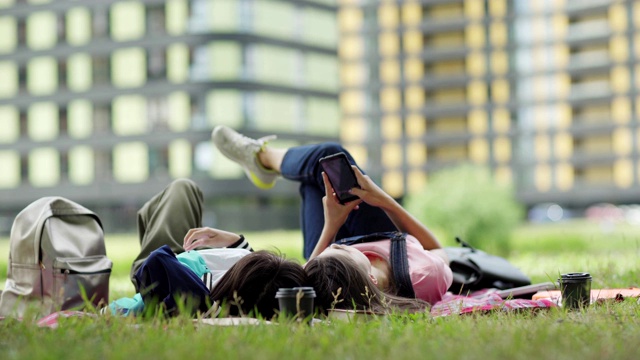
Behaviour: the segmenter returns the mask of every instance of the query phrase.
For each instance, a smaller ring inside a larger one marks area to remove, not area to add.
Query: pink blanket
[[[477,312],[504,311],[510,311],[524,309],[535,309],[550,308],[558,306],[554,302],[548,299],[529,300],[523,299],[514,299],[504,300],[490,289],[475,292],[468,296],[455,295],[451,293],[446,293],[442,300],[436,303],[431,309],[430,314],[435,317],[466,314]],[[38,326],[42,327],[57,328],[59,318],[64,317],[80,317],[87,316],[94,317],[97,315],[78,311],[60,311],[44,317],[38,321]]]
[[[435,317],[453,315],[469,314],[475,312],[486,312],[498,310],[501,311],[508,311],[524,309],[531,309],[550,308],[558,306],[554,302],[548,299],[531,300],[523,299],[503,299],[491,290],[482,290],[473,293],[469,296],[455,295],[451,293],[446,293],[441,301],[432,306],[431,311],[431,315]]]

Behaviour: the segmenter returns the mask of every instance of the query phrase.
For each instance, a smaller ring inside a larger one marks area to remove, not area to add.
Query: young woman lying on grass
[[[400,311],[422,311],[441,299],[451,284],[452,275],[447,258],[438,241],[427,227],[417,220],[359,169],[351,155],[340,144],[330,143],[300,146],[283,149],[268,147],[266,142],[275,136],[255,140],[248,138],[227,127],[217,126],[212,133],[213,142],[224,155],[242,166],[250,180],[257,186],[264,189],[272,187],[279,176],[300,183],[299,190],[302,199],[301,210],[301,224],[304,241],[304,256],[309,260],[304,267],[310,282],[317,294],[316,304],[324,311],[334,308],[367,310],[379,312]],[[410,298],[399,296],[390,264],[390,239],[347,246],[333,244],[335,240],[377,233],[398,231],[406,233],[407,258],[412,289],[415,296]],[[360,199],[341,205],[319,163],[320,158],[343,151],[352,165],[360,188],[352,188],[351,193]]]
[[[113,301],[104,311],[110,310],[112,314],[155,314],[160,311],[170,316],[183,312],[193,314],[210,312],[212,306],[224,315],[235,316],[252,315],[270,319],[275,315],[279,305],[275,297],[278,288],[305,286],[308,280],[301,265],[266,251],[254,252],[242,235],[202,226],[202,214],[203,196],[201,191],[192,180],[182,179],[173,182],[161,192],[148,201],[138,213],[138,228],[141,250],[132,266],[131,279],[138,292],[133,298],[123,298]]]

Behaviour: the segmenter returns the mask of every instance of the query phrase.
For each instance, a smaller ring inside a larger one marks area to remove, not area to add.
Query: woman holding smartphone
[[[305,266],[305,270],[317,293],[316,304],[324,311],[334,308],[368,310],[387,312],[391,310],[422,311],[441,299],[451,284],[452,276],[446,256],[439,242],[427,227],[421,223],[379,187],[357,167],[353,158],[340,144],[332,143],[299,146],[286,149],[268,147],[266,142],[276,137],[272,136],[256,140],[246,137],[227,127],[217,126],[212,133],[212,140],[224,155],[242,166],[250,180],[257,186],[264,189],[272,187],[279,176],[300,183],[299,191],[302,198],[301,211],[301,224],[304,241],[304,256],[309,260]],[[390,263],[390,238],[347,246],[334,244],[336,240],[375,233],[400,231],[406,234],[407,261],[414,297],[399,297]],[[351,165],[359,186],[349,191],[359,199],[341,204],[320,164],[320,159],[343,152]]]

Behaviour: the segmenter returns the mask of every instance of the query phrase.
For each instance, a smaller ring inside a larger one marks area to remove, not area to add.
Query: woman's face
[[[318,257],[327,256],[346,256],[352,259],[356,264],[360,268],[368,274],[372,273],[371,272],[371,263],[367,257],[363,253],[356,249],[352,247],[344,245],[333,244],[323,251]]]

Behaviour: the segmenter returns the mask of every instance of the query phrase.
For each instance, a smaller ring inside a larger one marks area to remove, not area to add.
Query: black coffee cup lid
[[[283,297],[296,296],[299,292],[303,292],[304,297],[316,297],[316,294],[313,288],[314,287],[295,287],[293,288],[280,288],[276,294],[276,297]]]
[[[580,273],[576,272],[577,273],[572,273],[562,274],[561,276],[561,280],[587,280],[591,279],[591,275],[588,273],[584,272]]]

